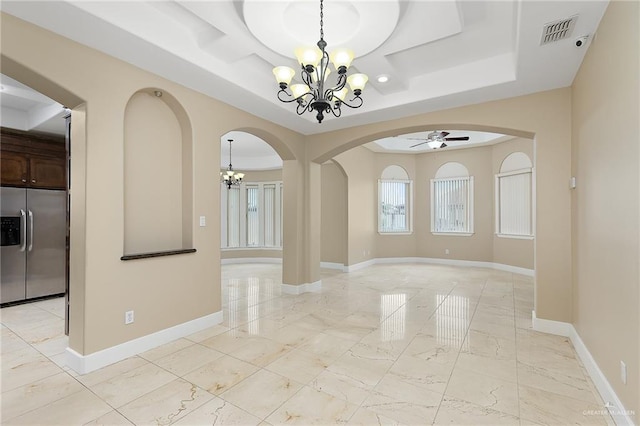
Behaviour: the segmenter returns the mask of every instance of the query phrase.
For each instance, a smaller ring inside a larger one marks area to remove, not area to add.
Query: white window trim
[[[494,179],[495,219],[495,235],[500,238],[530,240],[535,239],[535,168],[525,168],[496,174]],[[531,234],[509,234],[498,232],[501,228],[500,221],[500,199],[501,195],[500,186],[500,178],[519,174],[530,174],[530,194],[531,198],[530,227]]]
[[[430,201],[431,223],[431,231],[432,235],[469,237],[475,235],[474,228],[474,176],[460,176],[458,177],[435,178],[430,180]],[[466,179],[469,183],[467,198],[467,209],[466,213],[468,222],[468,229],[460,232],[450,232],[452,231],[445,232],[435,231],[434,190],[434,183],[440,181],[447,181],[454,179]]]
[[[377,203],[378,219],[377,217],[378,225],[378,235],[413,235],[413,203],[414,199],[413,192],[413,181],[409,179],[378,179],[378,196]],[[384,182],[397,182],[402,183],[409,184],[409,201],[408,199],[409,208],[404,210],[408,211],[408,230],[396,231],[383,231],[380,229],[381,205],[380,201],[381,197],[381,184]]]

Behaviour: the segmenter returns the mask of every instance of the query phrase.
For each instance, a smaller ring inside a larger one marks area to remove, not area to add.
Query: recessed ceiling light
[[[389,76],[384,74],[382,75],[380,75],[376,78],[379,83],[385,83],[389,81]]]

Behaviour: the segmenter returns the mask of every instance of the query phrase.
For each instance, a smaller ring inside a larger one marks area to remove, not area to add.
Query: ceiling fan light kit
[[[297,102],[296,111],[298,115],[315,111],[318,124],[322,122],[325,114],[331,113],[336,117],[341,117],[342,105],[354,109],[363,106],[362,92],[368,80],[367,75],[359,73],[347,76],[347,71],[354,58],[354,53],[348,49],[338,49],[329,54],[326,50],[327,44],[324,39],[323,22],[323,0],[320,0],[320,38],[317,44],[317,48],[297,48],[294,53],[301,68],[300,76],[303,83],[290,84],[296,72],[290,67],[280,66],[274,68],[273,72],[280,89],[276,95],[279,100],[286,103]],[[328,65],[331,61],[337,74],[337,85],[324,89],[331,70]],[[347,83],[354,97],[348,100],[346,99],[348,91]]]
[[[457,137],[446,137],[451,133],[444,131],[433,131],[427,135],[426,139],[420,138],[410,138],[408,139],[419,140],[423,141],[410,147],[410,149],[421,145],[426,144],[433,149],[444,148],[448,146],[444,141],[469,141],[469,136]]]

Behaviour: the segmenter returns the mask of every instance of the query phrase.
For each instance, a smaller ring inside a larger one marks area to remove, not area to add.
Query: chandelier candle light
[[[337,49],[329,55],[325,49],[328,44],[324,41],[323,22],[323,0],[320,0],[320,39],[317,43],[317,48],[295,48],[295,55],[301,67],[301,78],[304,84],[290,84],[295,74],[294,69],[284,66],[275,67],[273,71],[280,88],[277,94],[278,100],[287,103],[297,101],[296,111],[298,115],[316,110],[316,119],[321,123],[325,113],[331,112],[336,118],[341,116],[341,107],[345,105],[350,108],[358,108],[362,106],[363,100],[360,96],[368,79],[366,74],[353,74],[347,77],[347,70],[354,57],[353,52],[347,49]],[[325,85],[327,78],[331,72],[329,65],[330,60],[338,74],[336,86],[325,89]],[[348,90],[345,86],[348,82],[354,97],[348,101],[345,100]]]
[[[241,183],[245,173],[237,173],[233,170],[231,158],[231,145],[234,139],[228,139],[229,145],[229,164],[226,173],[220,172],[222,179],[222,183],[226,184],[229,190],[233,185],[238,185]]]

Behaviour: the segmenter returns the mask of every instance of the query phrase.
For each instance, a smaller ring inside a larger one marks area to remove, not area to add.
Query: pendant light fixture
[[[340,117],[342,105],[351,108],[360,108],[363,104],[361,94],[368,79],[366,74],[353,74],[347,77],[347,71],[354,57],[353,52],[347,49],[339,49],[334,51],[329,55],[325,49],[328,44],[324,41],[323,20],[323,0],[320,0],[320,38],[317,44],[317,48],[299,48],[295,50],[295,55],[301,67],[300,76],[304,84],[290,84],[295,74],[292,68],[284,66],[274,67],[273,72],[280,88],[277,94],[279,100],[286,103],[297,101],[296,111],[299,116],[306,112],[316,111],[316,118],[320,124],[325,114],[330,112],[336,117]],[[325,89],[327,78],[331,72],[329,68],[329,62],[333,63],[338,76],[336,85]],[[351,100],[346,100],[348,91],[347,82],[351,88],[352,96]]]
[[[229,164],[226,173],[220,172],[221,178],[221,182],[227,185],[228,189],[235,185],[239,185],[241,183],[245,173],[236,173],[233,169],[231,158],[231,148],[233,139],[228,139],[229,145]]]

